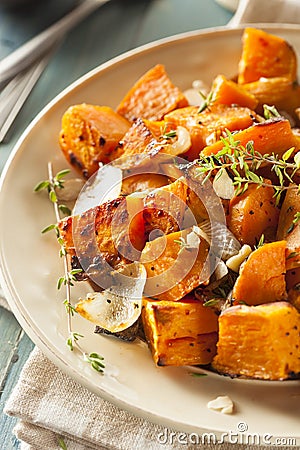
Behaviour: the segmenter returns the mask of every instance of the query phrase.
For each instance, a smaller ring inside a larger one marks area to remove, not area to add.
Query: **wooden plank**
[[[27,335],[22,330],[21,332],[18,346],[15,350],[9,373],[6,379],[5,387],[1,393],[0,402],[0,411],[2,412],[5,404],[18,380],[20,373],[32,350],[34,345]],[[18,419],[2,414],[0,418],[0,436],[1,448],[6,450],[15,449],[13,450],[20,449],[20,443],[13,434],[13,429]]]
[[[22,332],[22,330],[20,326],[12,314],[12,313],[3,308],[0,308],[0,340],[1,344],[0,355],[0,390],[2,391],[3,387],[5,383],[6,377],[15,358],[16,351],[17,349]]]

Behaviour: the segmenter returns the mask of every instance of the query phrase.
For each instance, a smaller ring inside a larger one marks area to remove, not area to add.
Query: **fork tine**
[[[0,143],[3,142],[15,119],[30,93],[46,67],[52,54],[55,49],[51,49],[45,56],[26,70],[14,77],[1,93],[0,98]]]

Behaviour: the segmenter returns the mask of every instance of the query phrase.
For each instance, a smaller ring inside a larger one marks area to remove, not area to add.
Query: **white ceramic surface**
[[[186,432],[201,433],[206,430],[213,432],[218,436],[224,432],[237,433],[242,422],[247,424],[248,433],[269,434],[273,436],[296,437],[300,439],[300,381],[270,382],[235,380],[212,374],[198,378],[190,376],[190,368],[156,368],[146,346],[140,343],[131,344],[93,334],[94,326],[80,317],[75,317],[73,330],[84,335],[82,345],[88,352],[95,351],[104,355],[107,367],[106,374],[101,376],[82,361],[76,352],[71,353],[65,344],[67,335],[66,316],[62,302],[65,296],[63,291],[57,291],[56,283],[63,270],[55,237],[50,233],[41,236],[41,229],[55,221],[52,208],[44,195],[32,193],[37,181],[47,178],[47,161],[52,160],[55,171],[68,167],[58,147],[58,137],[62,114],[70,105],[83,102],[115,106],[135,80],[156,63],[163,63],[174,83],[183,89],[188,88],[194,79],[202,79],[208,84],[216,74],[235,75],[240,54],[242,30],[221,28],[207,31],[193,32],[157,42],[128,53],[105,64],[80,79],[51,102],[32,123],[18,142],[2,175],[0,194],[0,245],[1,281],[11,307],[20,323],[31,338],[55,364],[72,377],[92,391],[137,415],[158,423]],[[207,409],[207,402],[219,395],[229,395],[235,404],[235,412],[231,415],[223,415]],[[300,52],[300,36],[298,27],[280,27],[268,25],[264,27],[286,38]],[[85,285],[76,285],[72,292],[76,299],[85,289]],[[238,436],[241,443],[247,434],[241,431]]]

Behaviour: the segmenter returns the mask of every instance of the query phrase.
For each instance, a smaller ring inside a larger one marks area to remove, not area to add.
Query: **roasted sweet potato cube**
[[[260,29],[248,27],[244,30],[243,37],[243,47],[239,65],[238,82],[243,84],[258,80],[262,77],[268,78],[277,77],[285,77],[294,82],[297,77],[297,62],[296,53],[289,43],[282,38],[266,32]]]
[[[269,380],[282,380],[290,378],[300,377],[300,347],[299,342],[300,314],[292,305],[286,302],[279,302],[256,306],[247,306],[243,305],[230,307],[221,313],[219,320],[219,338],[217,346],[217,354],[213,360],[213,367],[219,372],[233,377],[238,376]]]
[[[174,141],[164,139],[164,130],[159,131],[163,121],[159,122],[154,122],[140,118],[135,121],[119,143],[112,156],[115,159],[119,157],[127,157],[140,154],[144,154],[153,157],[159,153],[169,154],[176,156],[184,152],[182,151],[181,146],[190,146],[190,138],[186,130],[188,137],[187,142],[181,143],[177,147],[172,145],[174,142],[179,140],[177,134],[173,140]],[[174,125],[172,131],[176,133],[176,128]],[[166,125],[166,129],[170,130],[171,127]]]
[[[156,138],[149,128],[142,119],[137,119],[131,126],[123,137],[119,144],[116,148],[114,152],[114,158],[123,157],[139,154],[146,152],[147,146],[150,150],[157,142]]]
[[[128,119],[129,121],[133,121],[138,118],[142,118],[152,120],[160,120],[169,112],[177,108],[183,107],[188,105],[188,101],[178,87],[175,86],[170,79],[163,65],[157,64],[142,76],[133,86],[128,92],[117,107],[117,112]]]
[[[156,231],[162,233],[167,234],[180,230],[183,221],[186,208],[187,194],[188,187],[183,177],[179,179],[168,185],[154,190],[147,195],[144,200],[144,209],[143,213],[145,222],[145,227],[147,235]]]
[[[274,105],[279,111],[283,111],[289,114],[297,121],[299,120],[295,111],[300,103],[300,88],[298,84],[285,77],[274,77],[272,78],[262,78],[254,82],[243,84],[242,86],[245,90],[254,95],[258,102],[257,108],[256,109],[259,114],[263,114],[263,105]]]
[[[286,241],[276,241],[265,244],[252,252],[240,268],[240,272],[233,288],[232,296],[234,304],[245,303],[248,305],[256,305],[278,301],[287,299],[285,276],[286,270]]]
[[[180,231],[156,238],[153,241],[147,242],[142,252],[140,261],[144,264],[147,274],[147,279],[145,287],[145,295],[160,299],[176,301],[182,298],[202,283],[206,283],[210,275],[210,264],[208,259],[209,245],[203,238],[197,238],[191,228]]]
[[[256,115],[253,111],[248,108],[235,106],[231,106],[219,104],[214,104],[199,113],[199,107],[195,106],[190,106],[175,110],[164,117],[165,122],[172,125],[185,127],[189,131],[191,138],[191,147],[184,155],[187,159],[192,160],[198,157],[201,150],[210,143],[218,140],[226,128],[231,131],[239,130],[247,128],[253,124],[253,120]]]
[[[237,105],[241,106],[246,107],[252,110],[255,110],[258,104],[258,100],[255,96],[251,91],[247,90],[241,85],[233,81],[228,79],[224,75],[220,74],[213,80],[211,89],[214,103],[216,104]]]
[[[248,189],[242,194],[234,197],[230,200],[229,207],[229,213],[227,219],[228,227],[239,241],[243,244],[248,244],[252,246],[258,243],[260,238],[263,234],[271,240],[275,239],[280,209],[276,205],[276,201],[274,197],[274,190],[269,180],[265,180],[265,183],[270,185],[270,187],[266,186],[249,185]]]
[[[287,270],[292,269],[300,266],[300,222],[294,223],[296,213],[300,212],[300,194],[298,194],[298,186],[290,186],[290,189],[287,190],[286,195],[281,208],[280,213],[278,226],[277,233],[277,239],[279,240],[283,239],[286,240],[287,246]]]
[[[293,147],[298,148],[297,140],[292,130],[290,123],[287,119],[280,118],[276,118],[257,123],[245,129],[234,134],[234,139],[239,142],[241,146],[246,146],[249,141],[253,141],[254,150],[262,154],[270,154],[275,153],[281,157],[287,150]],[[216,154],[223,149],[224,143],[220,140],[210,145],[209,145],[202,150],[201,155],[206,156]]]
[[[142,320],[145,333],[155,363],[160,366],[164,366],[171,365],[175,366],[192,365],[204,365],[210,363],[216,352],[216,348],[218,324],[218,316],[208,307],[203,306],[203,303],[192,298],[187,297],[182,300],[177,302],[166,300],[157,301],[150,299],[144,298],[143,303],[142,316]]]
[[[141,205],[136,205],[125,197],[118,197],[117,199],[109,201],[99,206],[92,208],[80,215],[67,217],[61,220],[58,225],[67,253],[71,258],[77,257],[83,269],[87,274],[92,276],[94,280],[99,279],[110,271],[109,267],[118,268],[127,263],[136,260],[140,250],[144,242],[144,232],[143,221],[141,217],[136,211],[141,211]]]
[[[111,160],[113,152],[118,144],[130,127],[130,123],[123,117],[107,106],[98,106],[87,104],[80,104],[69,107],[63,115],[59,141],[62,152],[71,165],[85,178],[88,178],[99,169],[99,163],[106,163]]]

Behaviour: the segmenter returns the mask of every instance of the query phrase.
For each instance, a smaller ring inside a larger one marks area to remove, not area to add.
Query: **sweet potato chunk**
[[[167,140],[163,138],[164,129],[163,125],[165,121],[154,122],[143,119],[137,119],[132,125],[122,139],[112,155],[115,160],[118,156],[123,158],[139,154],[149,155],[153,157],[159,153],[170,154],[174,156],[183,153],[183,151],[180,145],[177,147],[172,145],[174,141],[178,141],[179,137],[176,133],[176,128],[174,125],[172,131],[175,131],[175,138],[171,140]],[[186,130],[185,130],[188,136],[187,145],[190,146],[190,139]],[[170,131],[170,126],[166,125],[166,131]]]
[[[218,372],[232,376],[239,376],[269,380],[282,380],[290,378],[300,377],[300,348],[299,344],[300,314],[292,305],[286,302],[279,302],[256,306],[247,306],[243,305],[230,307],[223,312],[219,318],[219,338],[217,346],[217,354],[213,361],[213,366]]]
[[[262,77],[268,78],[277,77],[285,77],[294,82],[297,76],[297,60],[295,52],[291,45],[282,38],[255,28],[249,27],[244,30],[243,39],[243,46],[242,53],[239,64],[238,83],[247,83],[258,80]]]
[[[292,147],[297,147],[297,140],[291,128],[290,122],[288,120],[280,118],[272,119],[260,123],[256,123],[248,128],[238,132],[234,135],[234,139],[244,146],[250,141],[252,141],[254,146],[254,150],[263,154],[270,154],[274,153],[282,156],[286,151]],[[216,154],[223,149],[224,145],[222,141],[218,141],[204,148],[201,153],[204,156]]]
[[[149,150],[154,147],[153,146],[157,144],[156,138],[153,134],[149,128],[142,119],[137,119],[131,126],[123,137],[115,151],[114,157],[125,157],[146,152],[148,147]]]
[[[166,186],[156,189],[147,195],[144,200],[144,209],[143,213],[145,222],[145,228],[148,236],[151,232],[159,231],[161,233],[168,234],[179,230],[182,224],[186,207],[187,193],[188,188],[183,178],[179,178],[178,180]]]
[[[211,92],[212,90],[213,100],[215,104],[237,105],[247,107],[252,110],[255,110],[258,104],[258,99],[251,92],[232,80],[228,80],[224,75],[220,74],[213,80]]]
[[[270,184],[270,187],[266,186],[249,185],[248,189],[242,194],[231,199],[229,205],[229,212],[227,220],[228,227],[239,241],[243,244],[248,244],[252,246],[258,243],[262,234],[271,240],[275,238],[279,215],[279,209],[276,205],[274,194],[274,190],[269,180],[265,180],[265,183]]]
[[[136,250],[140,250],[144,243],[144,231],[143,222],[140,215],[136,215],[136,209],[141,210],[140,205],[135,206],[132,202],[128,201],[128,197],[118,197],[117,199],[109,201],[99,206],[92,208],[80,215],[67,217],[61,220],[58,225],[68,255],[72,258],[79,258],[79,262],[86,273],[101,280],[101,275],[106,274],[109,270],[109,265],[113,268],[118,268],[127,263],[136,259]]]
[[[248,258],[241,267],[239,275],[233,288],[232,296],[235,304],[244,303],[248,305],[256,305],[278,301],[287,299],[285,276],[286,270],[285,256],[286,248],[286,241],[278,241],[276,242],[268,243],[260,247],[251,253]]]
[[[287,246],[287,269],[292,269],[300,266],[300,222],[294,223],[295,215],[298,212],[300,212],[300,194],[298,194],[298,188],[296,185],[293,189],[292,185],[291,188],[287,190],[286,195],[281,208],[280,213],[278,226],[277,233],[277,239],[279,240],[283,239],[286,240]]]
[[[179,300],[191,291],[201,283],[206,283],[209,277],[209,262],[207,260],[209,249],[209,245],[203,238],[198,245],[187,245],[189,240],[188,235],[194,238],[191,228],[180,231],[176,232],[158,238],[146,243],[145,248],[143,249],[140,261],[144,264],[147,274],[147,280],[145,288],[145,295],[154,297],[160,300],[170,300],[174,301]]]
[[[205,364],[209,364],[216,353],[216,348],[218,324],[218,318],[211,308],[203,306],[203,303],[192,298],[187,297],[182,300],[177,302],[166,300],[157,301],[145,298],[143,302],[142,319],[145,334],[155,363],[160,366],[164,366],[171,365],[176,366]]]
[[[117,108],[117,112],[128,119],[129,121],[133,121],[138,118],[142,118],[152,120],[160,120],[169,112],[177,108],[183,107],[188,105],[188,101],[178,87],[174,86],[169,78],[163,65],[157,64],[142,76],[133,86],[121,101]]]
[[[245,90],[254,95],[258,102],[257,109],[258,113],[263,114],[263,104],[273,105],[280,111],[286,112],[292,116],[295,120],[299,120],[295,111],[300,103],[300,88],[298,84],[285,77],[274,77],[272,78],[262,78],[256,81],[241,85]]]
[[[247,128],[253,124],[253,120],[256,115],[253,111],[245,107],[231,106],[219,104],[212,104],[210,107],[199,113],[199,107],[195,106],[190,106],[178,109],[168,114],[164,118],[165,122],[172,125],[185,127],[189,131],[191,138],[191,147],[184,155],[187,159],[192,160],[198,157],[201,150],[209,143],[217,141],[226,128],[231,131],[238,130]]]
[[[98,170],[100,162],[106,163],[111,160],[112,153],[121,139],[130,127],[130,123],[123,117],[115,112],[110,107],[104,106],[98,106],[85,104],[70,106],[62,117],[62,123],[59,141],[62,152],[71,165],[82,175],[88,179],[92,174]]]

